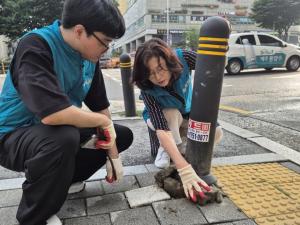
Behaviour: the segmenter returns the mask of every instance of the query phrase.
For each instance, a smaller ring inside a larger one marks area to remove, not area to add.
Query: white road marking
[[[116,82],[122,87],[122,80],[114,77],[110,74],[106,73],[103,73],[103,75],[109,79],[110,79]],[[139,87],[138,89],[135,85],[134,87],[134,93],[136,94],[140,94],[140,92]]]
[[[288,78],[286,79],[291,78],[296,78],[300,76],[298,75],[286,75],[282,76],[270,77],[270,79],[283,79]]]

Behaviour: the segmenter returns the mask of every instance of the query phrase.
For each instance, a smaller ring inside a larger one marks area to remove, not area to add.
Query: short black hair
[[[133,82],[142,90],[151,89],[154,85],[149,79],[150,74],[149,73],[148,62],[152,57],[156,57],[159,61],[160,56],[166,61],[166,65],[171,74],[171,82],[178,79],[183,69],[183,66],[176,54],[167,44],[167,43],[162,40],[158,38],[152,38],[144,43],[140,46],[138,48],[136,52],[135,57],[133,68]]]
[[[119,38],[123,36],[125,32],[125,23],[123,17],[118,9],[111,0],[65,0],[64,4],[62,16],[62,23],[63,27],[67,29],[79,24],[83,25],[86,30],[88,35],[90,35],[94,32],[101,32],[107,36],[111,38],[115,39]]]

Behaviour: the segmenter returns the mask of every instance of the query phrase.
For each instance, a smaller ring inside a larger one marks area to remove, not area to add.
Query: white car
[[[276,67],[286,67],[290,71],[295,71],[299,69],[300,63],[300,49],[297,45],[289,44],[272,35],[261,33],[237,33],[235,34],[231,34],[229,40],[229,49],[227,53],[227,62],[226,69],[229,74],[238,74],[242,69],[262,68],[270,70]]]

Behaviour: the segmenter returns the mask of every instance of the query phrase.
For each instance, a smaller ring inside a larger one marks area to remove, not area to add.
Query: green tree
[[[191,30],[186,31],[184,34],[186,46],[186,48],[188,48],[195,51],[198,49],[198,45],[199,41],[198,42],[199,36],[199,30],[195,29],[191,29]]]
[[[172,43],[172,47],[175,48],[180,48],[187,49],[195,51],[198,49],[198,42],[199,34],[199,30],[195,29],[189,29],[191,30],[187,30],[183,33],[183,37],[181,41],[176,43]]]
[[[287,40],[288,35],[288,31],[291,26],[297,24],[300,18],[300,1],[298,0],[256,0],[253,5],[252,9],[252,13],[251,17],[255,20],[257,24],[261,27],[275,30],[279,35],[282,39]]]
[[[112,0],[113,4],[117,7],[119,7],[119,3],[118,0]]]
[[[26,32],[33,29],[42,27],[53,22],[55,19],[59,19],[61,16],[63,1],[61,0],[1,0],[0,3],[0,23],[0,34],[6,35],[8,37],[13,41],[19,37]]]

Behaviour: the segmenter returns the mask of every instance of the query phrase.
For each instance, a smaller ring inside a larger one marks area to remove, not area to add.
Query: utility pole
[[[167,0],[167,44],[170,45],[170,41],[168,40],[170,40],[169,35],[169,0]]]

